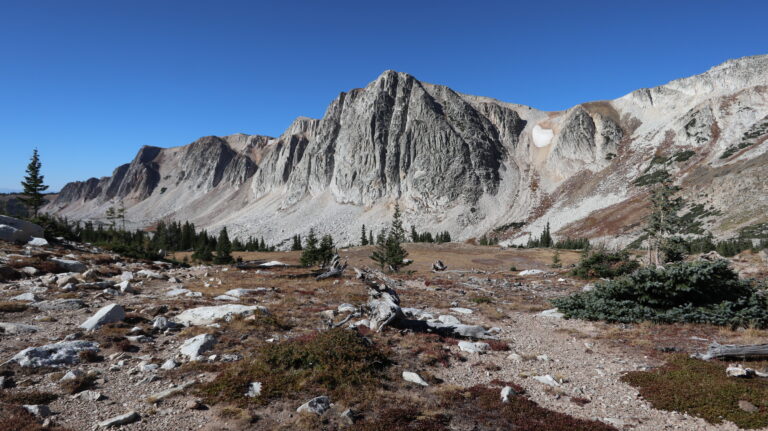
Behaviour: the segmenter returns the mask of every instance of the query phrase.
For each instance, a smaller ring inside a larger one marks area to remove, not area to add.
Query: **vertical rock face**
[[[527,223],[523,230],[506,232],[513,239],[538,230],[549,220],[555,230],[578,236],[607,237],[622,233],[605,227],[624,223],[614,206],[639,200],[645,189],[631,185],[637,178],[663,168],[680,183],[691,182],[691,190],[699,190],[717,182],[720,191],[729,186],[734,170],[721,171],[727,166],[750,163],[746,172],[758,172],[762,166],[751,161],[765,152],[768,80],[768,55],[730,61],[698,76],[678,80],[657,88],[638,90],[616,100],[586,103],[562,112],[546,112],[482,97],[461,94],[443,86],[424,83],[405,73],[386,71],[366,87],[342,93],[332,101],[321,119],[297,118],[278,139],[256,135],[207,136],[180,148],[143,147],[131,163],[118,167],[110,177],[67,184],[47,210],[74,218],[101,219],[107,206],[121,200],[128,209],[128,218],[136,227],[150,225],[162,217],[193,221],[201,227],[216,228],[226,224],[235,235],[257,234],[277,243],[313,227],[352,243],[362,223],[378,229],[386,223],[393,203],[398,200],[405,211],[406,222],[420,229],[449,230],[455,238],[462,239]],[[728,198],[709,195],[710,204],[716,207]],[[753,204],[748,211],[756,213],[762,206]]]

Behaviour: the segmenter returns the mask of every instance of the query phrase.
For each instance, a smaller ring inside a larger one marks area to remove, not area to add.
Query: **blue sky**
[[[545,2],[393,1],[384,2],[354,1],[156,1],[0,0],[0,190],[17,189],[33,147],[39,148],[47,181],[55,191],[68,181],[110,174],[115,167],[131,160],[141,145],[173,146],[186,144],[201,136],[237,133],[279,135],[296,116],[319,117],[337,93],[367,84],[387,68],[410,73],[423,81],[447,85],[461,92],[487,96],[548,110],[560,110],[584,101],[615,98],[633,90],[701,72],[730,58],[768,53],[768,1],[549,1]]]

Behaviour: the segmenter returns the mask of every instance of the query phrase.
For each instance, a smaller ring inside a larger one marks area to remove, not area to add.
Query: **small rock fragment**
[[[107,419],[98,423],[98,426],[104,428],[129,424],[140,420],[140,415],[134,411],[130,411],[130,412],[117,416]]]

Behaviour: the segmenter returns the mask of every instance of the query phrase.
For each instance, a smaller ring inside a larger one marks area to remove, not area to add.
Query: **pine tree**
[[[302,266],[312,266],[317,262],[318,258],[318,241],[314,231],[314,229],[310,229],[309,233],[306,238],[306,243],[302,252],[300,260]]]
[[[417,231],[416,230],[415,226],[411,226],[411,241],[414,242],[420,242],[420,237]]]
[[[115,207],[111,206],[105,211],[105,216],[108,221],[110,225],[110,227],[114,229],[115,225],[116,213]]]
[[[20,199],[28,208],[32,210],[34,217],[38,216],[39,210],[46,201],[42,192],[48,189],[48,185],[44,185],[44,177],[41,173],[41,164],[37,149],[33,149],[33,154],[26,170],[26,175],[24,179],[21,183],[23,189],[22,193],[24,197]]]
[[[229,239],[228,233],[226,227],[223,227],[220,232],[218,237],[216,251],[216,255],[214,259],[214,263],[219,264],[231,264],[234,260],[231,254],[232,249],[232,245]]]
[[[369,245],[373,245],[375,243],[374,239],[373,232],[372,230],[369,230],[369,234],[368,243]]]
[[[366,233],[366,229],[364,224],[362,225],[361,238],[361,246],[365,246],[368,245],[368,237]]]

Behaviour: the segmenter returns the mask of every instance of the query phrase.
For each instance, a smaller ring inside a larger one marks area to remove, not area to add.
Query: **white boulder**
[[[122,306],[118,304],[111,304],[102,308],[82,324],[81,323],[80,328],[88,330],[94,330],[105,324],[121,321],[125,319],[125,312]]]

